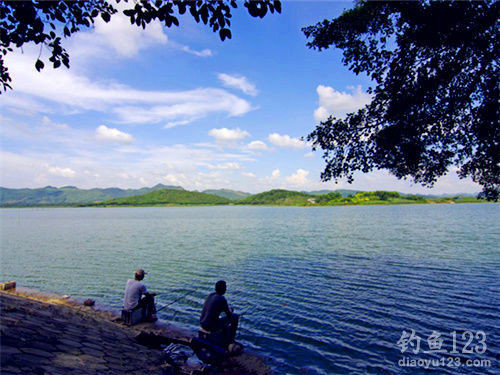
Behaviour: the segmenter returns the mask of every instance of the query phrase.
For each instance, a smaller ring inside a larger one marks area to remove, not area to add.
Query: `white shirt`
[[[147,293],[147,290],[144,284],[134,279],[127,280],[125,291],[123,305],[125,310],[131,310],[137,306],[140,299],[143,294]]]

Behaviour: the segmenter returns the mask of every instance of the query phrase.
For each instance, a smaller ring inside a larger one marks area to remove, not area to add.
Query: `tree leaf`
[[[232,35],[230,30],[226,28],[224,28],[220,30],[219,34],[221,41],[224,41],[226,38],[231,39]]]
[[[40,71],[40,70],[44,68],[44,63],[39,59],[38,58],[35,64],[35,68],[36,68],[39,73]]]
[[[109,13],[105,12],[103,13],[101,13],[101,18],[107,23],[109,22],[111,18]]]

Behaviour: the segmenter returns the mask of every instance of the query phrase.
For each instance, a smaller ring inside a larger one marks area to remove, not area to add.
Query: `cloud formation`
[[[117,143],[128,144],[133,141],[133,137],[129,134],[121,131],[115,128],[109,128],[104,125],[100,125],[96,130],[95,135],[96,135],[96,139],[100,141]]]
[[[213,128],[207,133],[212,137],[218,142],[229,143],[235,142],[241,140],[250,135],[247,131],[242,130],[238,128],[234,129],[223,128],[217,129]]]
[[[76,176],[76,172],[73,169],[69,168],[63,168],[55,166],[56,167],[50,167],[48,168],[48,172],[53,175],[65,177],[72,178]]]
[[[337,117],[341,117],[350,112],[355,111],[363,107],[371,101],[371,96],[363,92],[360,86],[354,87],[350,87],[352,93],[343,92],[337,91],[331,87],[319,85],[316,90],[319,97],[319,107],[314,112],[314,117],[317,122],[325,121],[328,117],[332,115]]]
[[[62,110],[69,112],[91,110],[115,114],[117,123],[157,123],[165,121],[168,127],[187,123],[215,113],[224,113],[230,117],[243,115],[252,109],[250,103],[222,89],[214,88],[199,88],[191,90],[177,91],[155,91],[139,90],[122,84],[96,81],[76,73],[72,70],[47,68],[39,74],[35,69],[32,58],[18,53],[13,53],[7,56],[9,69],[16,86],[16,90],[7,94],[3,105],[12,106],[26,110],[31,110],[37,109],[41,112],[53,112]],[[31,102],[35,99],[42,102],[46,105],[35,105]]]
[[[286,178],[286,181],[292,185],[297,186],[305,186],[310,182],[307,178],[308,174],[309,176],[309,171],[304,170],[302,169],[298,169],[295,173],[290,176]]]
[[[183,51],[194,55],[200,57],[209,57],[213,56],[213,52],[209,49],[204,49],[200,51],[197,51],[192,49],[188,46],[182,45],[177,44],[179,43],[171,43],[175,46],[179,46],[179,48]]]
[[[307,143],[297,138],[293,138],[288,135],[281,135],[277,133],[273,133],[268,136],[269,143],[270,142],[275,145],[281,147],[297,149],[302,149],[307,147]]]
[[[258,141],[253,141],[249,143],[246,147],[247,149],[259,151],[265,151],[269,150],[269,148],[264,142],[257,140]]]
[[[141,51],[156,45],[160,45],[169,47],[175,50],[182,51],[200,57],[209,57],[213,55],[211,49],[204,49],[200,51],[195,50],[186,45],[170,40],[164,31],[162,24],[157,20],[152,20],[145,29],[130,24],[130,20],[127,16],[123,15],[122,11],[133,6],[133,2],[126,3],[122,2],[118,4],[113,4],[119,11],[117,14],[113,15],[108,23],[104,22],[100,17],[96,19],[92,31],[88,32],[81,32],[75,35],[68,44],[71,57],[83,58],[92,56],[107,59],[113,54],[118,57],[131,58],[136,57]]]
[[[217,75],[219,79],[225,87],[235,88],[249,95],[254,96],[258,95],[258,91],[255,86],[255,85],[248,81],[246,77],[238,75],[232,75],[221,73]]]
[[[167,44],[168,39],[159,21],[155,20],[149,23],[147,29],[143,29],[130,24],[130,20],[122,14],[122,10],[127,8],[129,4],[123,3],[114,5],[120,9],[117,14],[113,15],[108,23],[99,18],[95,19],[94,30],[95,36],[106,44],[110,46],[119,54],[123,56],[130,57],[137,55],[140,50],[155,44]]]
[[[242,167],[239,163],[231,162],[226,162],[228,163],[224,163],[213,166],[214,165],[208,165],[209,170],[210,169],[229,170],[238,170],[242,169]]]

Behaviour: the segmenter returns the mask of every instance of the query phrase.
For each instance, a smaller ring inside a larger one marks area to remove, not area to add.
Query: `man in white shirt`
[[[156,310],[154,300],[155,293],[148,293],[148,292],[144,284],[141,282],[147,273],[143,269],[138,269],[135,273],[134,279],[128,280],[126,285],[123,304],[124,310],[129,311],[142,308],[143,312],[142,311],[143,320],[150,321],[156,321],[157,319],[155,314]],[[145,297],[141,299],[142,295]]]

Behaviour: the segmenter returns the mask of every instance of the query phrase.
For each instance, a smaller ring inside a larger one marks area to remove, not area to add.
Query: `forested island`
[[[206,190],[202,192],[185,190],[179,186],[157,185],[151,188],[144,188],[135,190],[129,189],[125,190],[116,188],[83,190],[75,187],[65,187],[61,188],[49,187],[37,189],[12,189],[0,188],[0,207],[112,207],[135,206],[202,206],[239,205],[262,206],[301,206],[305,207],[324,206],[371,205],[420,204],[453,203],[475,203],[486,202],[486,200],[464,195],[442,197],[415,195],[409,195],[392,191],[362,191],[348,190],[304,192],[276,189],[253,195],[248,193],[226,189]]]

